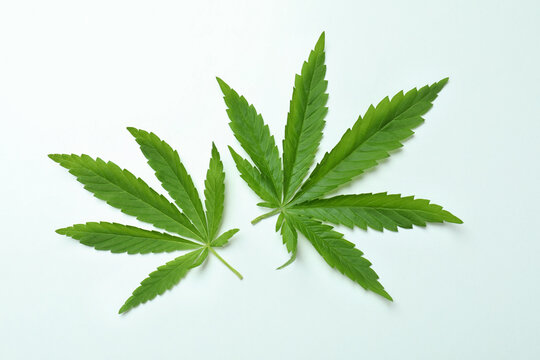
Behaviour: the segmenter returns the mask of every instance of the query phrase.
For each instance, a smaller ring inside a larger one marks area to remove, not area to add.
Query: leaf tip
[[[119,310],[118,309],[118,314],[122,314],[127,312],[133,308],[134,307],[131,301],[133,298],[133,296],[132,295],[129,299],[128,298]]]
[[[319,54],[324,53],[325,41],[325,32],[323,31],[319,37],[317,41],[313,50],[313,52],[317,53]]]
[[[320,36],[317,42],[317,45],[315,46],[320,46],[324,47],[325,41],[325,31],[323,31]]]
[[[450,213],[448,214],[449,216],[444,220],[450,223],[461,224],[465,223],[461,220],[461,219]]]
[[[281,270],[292,264],[296,259],[296,253],[293,253],[293,254],[289,260],[280,266],[275,269],[277,270]]]
[[[133,127],[127,127],[126,129],[135,137],[137,136],[140,131],[140,130],[137,129]]]
[[[449,77],[447,77],[443,78],[443,79],[439,81],[437,85],[442,89],[448,82],[449,81]]]
[[[62,155],[60,154],[48,154],[48,157],[52,160],[58,163],[61,161]]]
[[[237,152],[229,145],[228,144],[228,148],[231,155],[235,160],[239,158],[239,156]]]
[[[383,289],[381,289],[375,292],[380,295],[386,299],[392,302],[394,301],[390,294]]]
[[[224,94],[228,93],[230,89],[230,88],[221,78],[216,76],[216,79],[220,87],[220,88]]]
[[[69,228],[61,228],[54,231],[57,232],[55,233],[62,235],[67,235],[67,232]]]

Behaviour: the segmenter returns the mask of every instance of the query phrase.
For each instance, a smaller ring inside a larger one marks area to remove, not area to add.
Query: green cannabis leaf
[[[122,169],[112,162],[106,162],[98,158],[94,159],[87,155],[50,154],[50,158],[69,170],[95,197],[105,201],[111,206],[167,232],[151,231],[131,226],[107,222],[90,222],[56,230],[57,233],[68,236],[96,249],[117,253],[138,254],[170,252],[180,250],[192,251],[159,267],[146,278],[120,309],[118,313],[123,313],[162,294],[177,284],[190,270],[202,264],[211,252],[237,276],[242,280],[242,275],[225,261],[214,249],[225,246],[238,229],[232,229],[217,236],[223,214],[225,186],[224,181],[225,175],[219,153],[214,144],[212,146],[210,163],[205,182],[205,211],[198,193],[177,152],[155,134],[133,128],[127,128],[134,137],[156,176],[177,206],[172,203],[130,172]]]
[[[277,214],[276,231],[280,231],[285,245],[292,257],[280,269],[292,263],[296,259],[298,231],[303,234],[330,266],[336,269],[363,287],[391,300],[391,296],[385,291],[371,265],[362,252],[325,222],[337,225],[395,231],[399,228],[410,228],[414,225],[423,226],[430,222],[463,223],[460,219],[427,200],[386,193],[349,195],[321,198],[330,192],[347,183],[388,156],[390,152],[402,146],[402,141],[411,136],[414,129],[424,121],[422,117],[431,107],[434,100],[447,82],[447,78],[428,86],[406,92],[400,92],[390,99],[386,97],[376,106],[370,106],[364,116],[359,118],[330,152],[326,153],[305,181],[321,140],[327,112],[327,88],[324,44],[326,36],[322,33],[307,61],[303,64],[300,75],[296,75],[285,131],[282,161],[274,139],[262,117],[249,102],[219,78],[216,78],[223,93],[231,128],[235,136],[252,161],[245,160],[233,148],[229,148],[241,176],[252,190],[263,200],[258,206],[274,209],[254,219],[252,224]]]

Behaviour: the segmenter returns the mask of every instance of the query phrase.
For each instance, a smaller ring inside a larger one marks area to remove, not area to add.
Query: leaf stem
[[[256,218],[251,221],[252,224],[255,224],[262,220],[278,214],[281,210],[280,208],[276,209],[275,209]]]
[[[243,276],[235,269],[222,258],[212,247],[209,247],[209,249],[224,265],[228,268],[241,280],[243,279]]]

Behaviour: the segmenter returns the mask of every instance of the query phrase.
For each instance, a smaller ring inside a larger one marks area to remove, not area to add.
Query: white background
[[[536,1],[242,1],[143,2],[135,1],[3,1],[0,6],[1,226],[0,359],[146,359],[157,358],[214,359],[531,359],[540,357],[538,299],[540,295],[538,216],[539,189],[540,75],[540,4]],[[287,259],[286,250],[273,230],[274,219],[253,226],[248,222],[260,213],[256,198],[239,177],[225,146],[239,147],[228,127],[224,104],[214,76],[219,75],[257,106],[280,145],[294,78],[322,30],[326,31],[330,110],[318,159],[338,141],[341,135],[369,105],[389,95],[450,76],[450,80],[416,134],[392,158],[341,191],[346,192],[389,191],[432,199],[462,218],[466,223],[381,233],[340,228],[368,257],[395,301],[391,303],[363,289],[327,266],[305,239],[300,242],[298,261],[282,271],[273,270]],[[90,195],[73,177],[45,156],[49,153],[85,153],[114,161],[159,187],[126,127],[133,126],[154,131],[176,148],[201,189],[213,140],[220,149],[227,173],[225,228],[240,227],[241,231],[221,254],[246,276],[241,282],[213,257],[168,293],[120,317],[117,309],[146,275],[175,254],[134,256],[99,252],[54,233],[54,229],[86,221],[103,220],[138,224]]]

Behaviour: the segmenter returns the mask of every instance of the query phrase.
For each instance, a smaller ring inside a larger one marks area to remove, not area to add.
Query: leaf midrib
[[[302,182],[299,183],[294,190],[289,189],[290,183],[291,183],[298,152],[298,148],[300,144],[300,140],[304,129],[306,117],[306,113],[309,106],[313,101],[310,102],[310,96],[313,89],[313,80],[315,73],[315,67],[322,53],[318,53],[315,62],[314,67],[310,78],[309,87],[306,96],[307,100],[302,112],[301,128],[299,133],[298,140],[295,147],[291,163],[292,163],[292,168],[291,168],[287,185],[287,193],[291,191],[291,195],[287,196],[284,202],[288,202],[294,195],[295,191],[302,185]],[[285,196],[288,195],[284,193]]]
[[[83,234],[92,234],[110,235],[115,237],[119,237],[126,238],[126,237],[139,239],[144,240],[144,239],[154,241],[161,241],[168,242],[176,244],[197,245],[203,246],[203,244],[198,243],[185,239],[176,238],[174,235],[168,234],[167,235],[173,238],[150,237],[138,235],[122,234],[113,232],[105,231],[89,231],[71,230],[72,233]],[[140,228],[136,228],[140,230],[146,230],[141,228]],[[197,247],[193,250],[198,249]]]
[[[85,169],[89,170],[100,178],[107,180],[111,185],[135,197],[139,200],[148,205],[176,223],[182,226],[195,235],[195,237],[193,238],[203,241],[202,235],[196,233],[192,230],[188,228],[183,224],[179,222],[179,221],[163,211],[163,210],[146,201],[139,196],[130,191],[118,185],[113,182],[108,178],[100,174],[94,170],[89,168]],[[191,222],[188,217],[179,210],[175,205],[169,202],[173,206],[178,210],[181,215],[186,217],[191,224]],[[150,187],[149,188],[150,190],[155,192],[158,196],[162,196]],[[140,179],[133,175],[137,181]],[[121,212],[123,210],[120,208]],[[137,218],[139,216],[134,216]],[[196,227],[192,224],[194,228]]]
[[[418,210],[405,208],[384,207],[378,206],[374,207],[364,206],[342,206],[344,205],[336,206],[326,205],[324,206],[303,206],[305,207],[294,206],[290,209],[296,210],[313,209],[320,209],[329,208],[336,209],[340,208],[355,209],[371,209],[379,211],[382,210],[390,210],[394,211],[398,210],[424,213],[429,214],[437,213],[437,211]],[[445,210],[440,210],[443,211]]]
[[[367,137],[359,144],[351,149],[345,157],[344,157],[337,163],[326,171],[322,177],[311,185],[310,187],[303,191],[298,192],[291,202],[292,202],[300,198],[311,189],[318,183],[329,173],[333,170],[340,164],[346,161],[354,152],[378,133],[384,130],[384,129],[395,121],[404,113],[412,107],[424,101],[427,96],[429,96],[430,92],[427,92],[420,100],[407,107],[402,111],[398,114],[395,114],[393,118],[387,122],[384,126],[380,128]],[[363,171],[357,175],[359,175],[365,171]],[[332,153],[330,151],[328,154]]]
[[[189,199],[190,202],[194,209],[196,215],[203,226],[204,230],[208,231],[206,222],[206,218],[202,219],[197,206],[196,199],[193,199],[192,195],[187,190],[185,185],[184,187],[180,179],[180,175],[173,158],[171,161],[158,150],[157,153],[160,157],[169,167],[174,175],[172,178],[176,181],[178,181]],[[186,174],[189,179],[194,191],[198,193],[189,175],[186,170]],[[159,171],[161,174],[161,176],[167,176],[164,171]],[[171,193],[171,190],[166,189],[169,194]],[[202,203],[201,208],[204,214],[204,209],[202,209]],[[198,227],[193,224],[193,225],[196,229]],[[179,200],[174,199],[176,203]],[[172,192],[176,192],[173,188]],[[200,202],[200,197],[198,198],[199,202]],[[180,166],[184,166],[181,163]],[[177,157],[179,155],[176,153]],[[156,170],[156,175],[158,172]],[[201,230],[200,228],[196,230]],[[173,153],[175,152],[173,149]],[[186,217],[188,216],[184,214]]]

